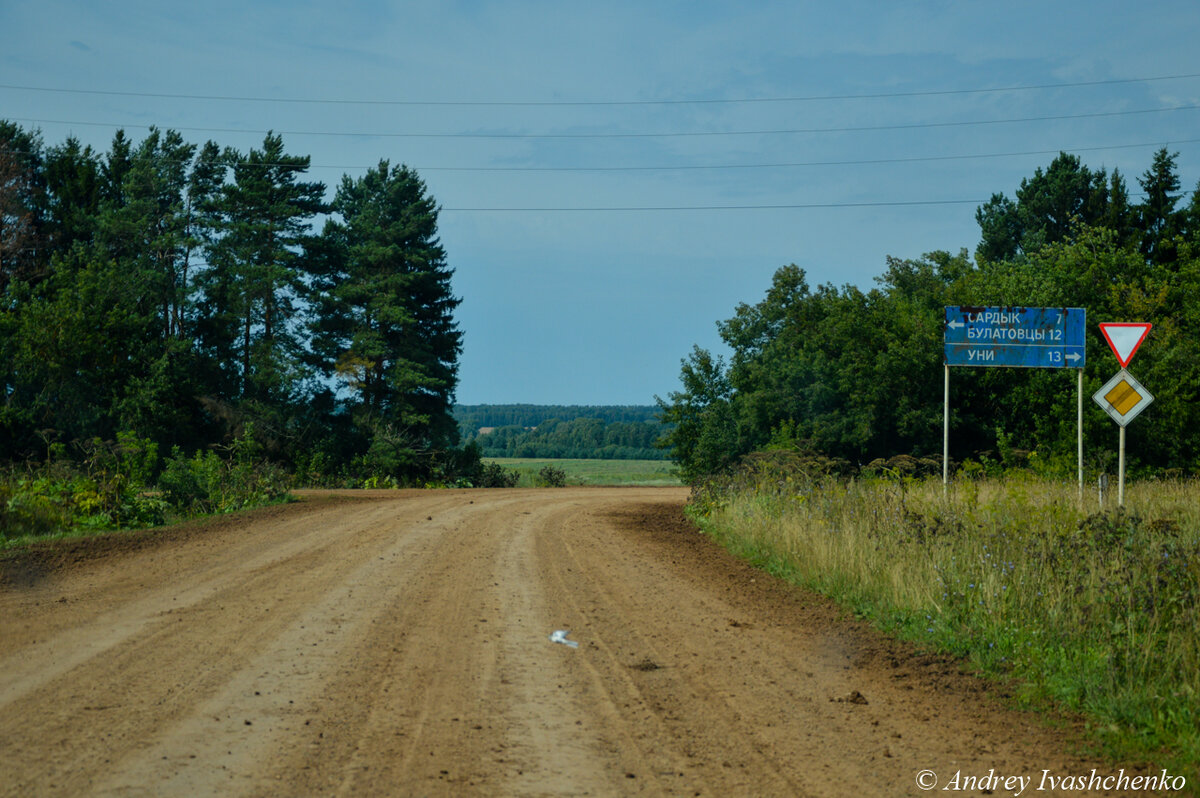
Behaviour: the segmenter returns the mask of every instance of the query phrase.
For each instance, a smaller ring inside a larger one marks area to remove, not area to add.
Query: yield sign
[[[1152,327],[1152,323],[1103,323],[1098,326],[1123,369],[1127,366]]]

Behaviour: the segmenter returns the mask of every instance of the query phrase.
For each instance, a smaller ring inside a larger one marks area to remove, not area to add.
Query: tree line
[[[460,405],[454,406],[453,413],[465,438],[472,435],[480,428],[508,426],[535,427],[550,419],[596,418],[606,423],[623,422],[655,422],[659,420],[660,409],[653,405],[547,405],[525,404],[488,404]]]
[[[318,477],[340,474],[388,476],[403,482],[435,478],[459,471],[472,454],[459,449],[458,427],[451,413],[462,342],[446,253],[437,235],[438,206],[415,170],[383,160],[358,178],[345,175],[333,190],[309,177],[310,157],[288,152],[280,135],[268,133],[259,147],[244,152],[209,141],[196,146],[175,131],[153,129],[139,142],[118,131],[106,153],[71,138],[46,146],[39,132],[0,120],[0,461],[31,461],[70,453],[90,441],[137,440],[185,453],[232,447],[251,435],[255,449],[278,464]]]
[[[602,459],[667,459],[668,453],[657,445],[663,431],[659,421],[607,421],[602,418],[584,416],[567,419],[554,418],[544,419],[535,427],[509,425],[492,428],[484,427],[467,439],[480,449],[481,455],[489,457]]]
[[[680,389],[659,400],[664,421],[674,425],[664,437],[685,476],[694,478],[728,469],[752,451],[782,449],[819,457],[834,467],[852,469],[898,455],[937,459],[941,454],[943,322],[945,305],[1084,307],[1087,311],[1086,396],[1093,394],[1119,368],[1096,325],[1112,321],[1147,321],[1156,325],[1130,368],[1157,399],[1129,430],[1131,461],[1145,468],[1200,472],[1200,217],[1200,186],[1187,197],[1181,190],[1176,154],[1163,148],[1138,180],[1142,199],[1134,203],[1120,171],[1090,170],[1078,157],[1064,153],[1023,181],[1012,198],[998,192],[976,211],[982,237],[974,253],[935,251],[916,259],[889,258],[875,288],[809,284],[804,270],[792,264],[778,270],[761,302],[737,305],[733,316],[717,326],[731,353],[729,360],[697,347],[682,362]],[[955,369],[952,375],[951,459],[1033,464],[1052,473],[1073,474],[1076,433],[1075,372],[1039,369]],[[1086,458],[1091,471],[1112,467],[1116,434],[1112,421],[1089,402],[1085,410]]]

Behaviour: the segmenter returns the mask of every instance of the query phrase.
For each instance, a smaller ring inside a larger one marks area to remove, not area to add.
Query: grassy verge
[[[484,462],[494,462],[506,469],[516,471],[520,476],[519,486],[536,486],[538,472],[547,465],[562,469],[566,474],[567,483],[575,485],[671,486],[680,484],[674,464],[664,460],[551,459],[526,458],[484,458]]]
[[[941,482],[897,478],[850,481],[810,480],[794,474],[757,474],[697,490],[691,509],[701,526],[732,550],[780,576],[826,594],[901,636],[963,657],[984,673],[1014,681],[1021,700],[1035,707],[1048,701],[1083,714],[1110,757],[1149,761],[1187,777],[1193,789],[1200,778],[1200,482],[1165,482],[1134,485],[1127,491],[1127,511],[1097,508],[1094,494],[1081,506],[1074,486],[1017,476],[1003,481],[961,482],[944,499]]]

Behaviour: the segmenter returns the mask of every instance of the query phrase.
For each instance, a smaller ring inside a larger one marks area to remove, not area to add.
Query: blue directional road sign
[[[1085,342],[1086,309],[1077,308],[1003,307],[945,306],[944,364],[955,366],[1054,368],[1082,368],[1086,362]]]

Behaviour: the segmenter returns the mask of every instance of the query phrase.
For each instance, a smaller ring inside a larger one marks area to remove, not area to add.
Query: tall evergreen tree
[[[184,266],[189,246],[185,206],[187,197],[188,167],[196,147],[185,143],[177,132],[151,129],[150,134],[134,149],[126,142],[122,142],[121,167],[111,171],[121,175],[121,184],[112,189],[106,211],[101,218],[101,239],[111,256],[126,264],[131,271],[130,277],[138,282],[145,292],[145,300],[158,315],[162,338],[180,339],[190,291]],[[118,162],[116,155],[110,153],[109,164]]]
[[[207,249],[208,268],[203,275],[204,311],[209,320],[204,327],[202,344],[223,372],[225,397],[275,403],[290,400],[297,381],[301,350],[297,325],[292,321],[302,289],[299,263],[313,217],[324,210],[324,184],[300,180],[309,167],[310,158],[286,154],[281,136],[269,132],[261,150],[252,150],[246,157],[231,151],[225,154],[233,173],[233,184],[225,184],[215,205],[220,233]]]
[[[193,288],[188,276],[188,258],[193,247],[188,214],[189,165],[196,149],[174,131],[162,132],[152,127],[148,136],[137,146],[119,136],[107,158],[107,175],[120,178],[120,184],[108,188],[97,239],[122,275],[122,281],[133,288],[130,298],[136,305],[138,317],[148,320],[146,332],[140,339],[125,342],[133,368],[125,381],[113,406],[119,427],[164,443],[177,444],[192,441],[200,414],[195,396],[201,392],[195,347],[184,322],[192,316]]]
[[[1180,222],[1175,207],[1180,197],[1180,181],[1176,169],[1177,153],[1171,153],[1164,147],[1155,153],[1151,167],[1137,180],[1145,193],[1145,200],[1138,206],[1139,224],[1142,234],[1142,252],[1150,262],[1160,264],[1172,262],[1176,256],[1174,237],[1180,230]]]
[[[1123,245],[1129,244],[1136,245],[1139,241],[1139,236],[1135,209],[1131,206],[1127,187],[1119,169],[1113,168],[1108,188],[1108,200],[1105,212],[1098,222],[1099,226],[1108,228],[1116,234],[1118,242]]]
[[[22,129],[14,123],[0,120],[0,293],[4,290],[11,279],[35,280],[38,270],[42,214],[45,198],[42,165],[42,147],[40,136]]]
[[[1014,202],[1001,194],[995,194],[988,202],[977,209],[976,218],[981,228],[982,239],[976,253],[981,260],[996,261],[1011,259],[1022,253],[1027,254],[1043,246],[1065,240],[1076,223],[1096,224],[1105,216],[1108,204],[1107,177],[1104,170],[1093,171],[1084,166],[1078,157],[1064,152],[1059,154],[1045,171],[1038,167],[1031,178],[1022,180]]]
[[[45,158],[45,177],[47,193],[47,235],[49,247],[46,260],[54,253],[67,253],[76,244],[90,244],[94,239],[98,216],[104,191],[104,180],[100,159],[90,146],[82,146],[72,135],[61,145],[50,148]]]
[[[451,415],[462,336],[452,316],[460,301],[451,294],[452,272],[437,234],[438,208],[417,173],[405,166],[392,167],[384,161],[358,179],[344,177],[332,206],[339,219],[329,221],[324,232],[324,254],[315,277],[319,310],[313,345],[328,372],[336,374],[355,394],[360,423],[371,426],[375,452],[398,470],[419,469],[422,456],[457,443],[457,425]]]

